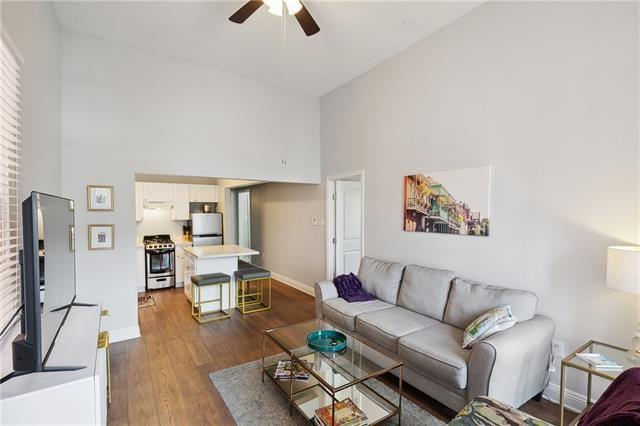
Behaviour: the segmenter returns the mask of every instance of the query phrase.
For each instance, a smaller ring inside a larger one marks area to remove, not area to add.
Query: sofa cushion
[[[444,316],[444,322],[459,328],[464,329],[477,317],[495,307],[506,305],[510,305],[513,315],[521,322],[529,320],[534,317],[537,303],[537,296],[532,291],[521,290],[480,284],[455,277]]]
[[[392,307],[393,305],[378,300],[362,302],[356,302],[350,303],[343,299],[339,298],[324,300],[323,307],[323,312],[324,316],[339,326],[341,326],[353,331],[355,330],[355,320],[356,316],[364,313]]]
[[[381,300],[388,303],[396,304],[404,267],[402,264],[384,261],[365,256],[361,260],[358,275],[363,284],[366,291]]]
[[[463,331],[447,324],[438,323],[435,325],[402,337],[398,341],[398,353],[403,361],[414,370],[419,371],[427,377],[431,377],[443,383],[458,389],[466,389],[467,383],[467,364],[471,350],[461,348],[461,344]]]
[[[356,317],[356,331],[360,334],[370,339],[392,351],[397,353],[397,338],[422,329],[431,325],[440,324],[440,322],[398,306],[361,314]]]
[[[413,311],[436,319],[442,322],[452,282],[455,277],[454,273],[450,271],[425,267],[414,265],[409,265],[405,269],[400,288],[397,304],[403,307]]]

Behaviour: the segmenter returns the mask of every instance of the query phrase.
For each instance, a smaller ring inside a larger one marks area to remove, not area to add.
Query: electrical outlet
[[[319,219],[317,217],[313,217],[312,220],[312,226],[318,226],[319,224]]]
[[[565,351],[565,342],[557,340],[552,340],[552,360],[551,371],[552,373],[559,369],[561,361],[565,356],[566,352]]]

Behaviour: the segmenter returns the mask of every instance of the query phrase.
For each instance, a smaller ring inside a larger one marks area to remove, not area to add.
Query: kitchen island
[[[188,299],[191,300],[191,276],[220,272],[231,276],[231,300],[229,300],[228,293],[226,287],[222,292],[222,310],[236,307],[236,282],[234,273],[238,268],[238,258],[241,256],[250,256],[260,254],[256,250],[236,245],[212,245],[214,246],[184,247],[184,292]],[[203,287],[202,294],[202,299],[207,300],[220,298],[220,286]],[[219,310],[220,306],[219,302],[213,302],[203,304],[203,311],[215,310]]]

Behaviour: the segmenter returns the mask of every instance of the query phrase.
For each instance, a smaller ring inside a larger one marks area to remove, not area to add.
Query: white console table
[[[35,373],[17,377],[9,380],[0,386],[0,424],[6,425],[21,424],[107,424],[107,385],[108,381],[106,351],[97,347],[101,316],[101,306],[94,307],[73,307],[57,338],[47,364],[49,366],[87,366],[77,371]]]

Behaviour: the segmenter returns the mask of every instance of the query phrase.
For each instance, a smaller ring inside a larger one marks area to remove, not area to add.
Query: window
[[[0,329],[4,329],[9,323],[20,305],[20,282],[19,253],[21,242],[19,199],[18,201],[19,154],[19,69],[17,52],[7,36],[3,34],[1,38],[0,53]]]

